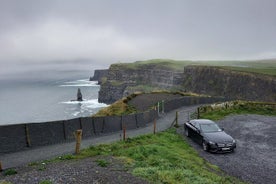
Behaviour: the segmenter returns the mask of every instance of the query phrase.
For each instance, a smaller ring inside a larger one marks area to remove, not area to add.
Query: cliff
[[[146,91],[146,92],[154,90],[174,90],[204,94],[214,96],[220,96],[234,99],[275,102],[276,100],[276,77],[267,75],[235,71],[218,67],[204,66],[186,66],[182,68],[175,69],[165,65],[153,64],[130,65],[126,64],[113,64],[109,68],[105,77],[106,80],[102,83],[99,93],[99,102],[108,103],[112,103],[121,98],[137,91]]]
[[[90,81],[98,81],[98,84],[101,84],[106,77],[108,73],[108,70],[107,69],[103,69],[101,70],[95,70],[94,73],[93,77],[90,77]]]
[[[188,91],[202,94],[206,94],[214,96],[223,96],[232,99],[236,99],[257,101],[261,101],[276,102],[276,77],[266,75],[244,72],[233,71],[217,67],[197,66],[188,66],[184,68],[183,78],[184,82],[182,87]]]
[[[150,91],[153,89],[170,89],[174,88],[181,87],[183,76],[183,71],[181,72],[176,71],[168,67],[160,66],[159,65],[145,64],[133,67],[128,65],[122,64],[114,64],[110,66],[108,71],[107,78],[106,82],[102,83],[99,93],[99,102],[108,103],[112,103],[119,99],[132,93],[138,91]]]

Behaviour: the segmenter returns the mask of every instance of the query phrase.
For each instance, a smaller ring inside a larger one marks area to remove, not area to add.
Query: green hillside
[[[166,59],[151,59],[153,60],[137,61],[133,63],[118,63],[114,65],[118,65],[126,67],[124,68],[134,69],[142,67],[146,67],[155,66],[155,68],[158,63],[158,67],[164,69],[169,69],[179,71],[183,71],[183,68],[188,65],[201,65],[216,66],[231,70],[246,72],[257,73],[276,76],[276,59],[267,60],[263,60],[241,61],[234,61],[228,60],[222,61],[218,60],[202,61],[177,60],[176,60]]]

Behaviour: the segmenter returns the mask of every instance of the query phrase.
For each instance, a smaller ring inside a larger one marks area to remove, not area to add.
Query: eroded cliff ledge
[[[179,91],[192,92],[214,96],[221,96],[233,99],[276,102],[276,77],[272,76],[252,73],[234,71],[227,69],[223,69],[219,67],[203,66],[186,66],[182,68],[175,69],[165,65],[153,64],[134,65],[120,64],[112,64],[108,70],[105,77],[106,81],[102,82],[99,94],[99,102],[101,102],[110,104],[123,97],[137,91],[150,91],[159,89]]]

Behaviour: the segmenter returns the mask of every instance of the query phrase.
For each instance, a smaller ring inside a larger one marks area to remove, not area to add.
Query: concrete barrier
[[[107,133],[116,132],[122,130],[121,116],[106,116],[104,120],[104,122],[103,133]]]
[[[95,117],[93,118],[94,132],[97,136],[98,135],[102,133],[103,133],[104,129],[104,121],[105,117]]]
[[[66,140],[74,140],[75,138],[75,131],[79,129],[81,129],[80,120],[79,118],[75,118],[77,119],[72,119],[65,121],[64,122],[65,136]]]
[[[27,145],[25,133],[26,132],[25,125],[23,124],[21,125],[16,125],[0,126],[0,153],[4,153],[11,152],[19,151],[24,149],[28,146]]]
[[[85,118],[80,118],[82,132],[82,136],[85,138],[86,137],[90,137],[95,135],[94,127],[93,122],[93,118],[91,117],[83,117]]]
[[[64,128],[64,121],[54,121],[56,122],[38,123],[27,124],[25,125],[29,128],[30,144],[31,147],[48,145],[50,144],[59,143],[65,141]]]
[[[122,124],[125,125],[126,129],[128,130],[132,129],[136,129],[137,128],[136,115],[137,114],[130,114],[132,115],[122,116]]]
[[[136,113],[137,127],[138,128],[147,126],[146,125],[146,123],[144,115],[146,113],[138,113],[137,115]]]

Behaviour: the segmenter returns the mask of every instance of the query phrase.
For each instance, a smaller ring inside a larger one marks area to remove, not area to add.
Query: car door
[[[196,126],[196,122],[195,121],[191,121],[189,124],[189,131],[190,129],[189,133],[191,138],[195,141],[197,141],[198,134],[197,136],[198,133],[198,130]]]
[[[200,130],[200,126],[198,122],[194,122],[194,126],[196,129],[194,133],[194,140],[200,144],[202,143],[202,136]]]

